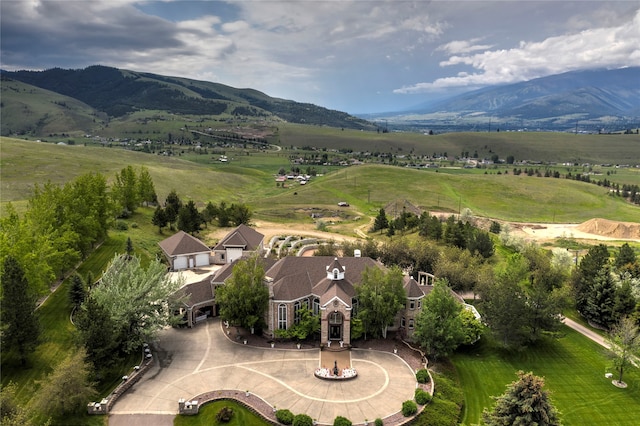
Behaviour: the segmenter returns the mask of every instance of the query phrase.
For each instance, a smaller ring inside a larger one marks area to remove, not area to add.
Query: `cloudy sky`
[[[515,82],[577,69],[640,66],[640,1],[452,1],[294,0],[212,1],[174,0],[152,1],[122,0],[1,0],[0,5],[0,66],[5,70],[28,69],[40,70],[54,67],[79,68],[99,64],[140,71],[212,81],[236,87],[254,88],[270,95],[354,113],[393,111],[482,86]]]

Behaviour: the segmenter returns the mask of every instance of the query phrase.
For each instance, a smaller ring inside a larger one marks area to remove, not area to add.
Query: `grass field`
[[[552,400],[561,413],[564,425],[636,425],[640,416],[640,372],[637,368],[628,370],[623,378],[629,385],[627,389],[619,389],[611,384],[611,380],[604,377],[605,372],[611,372],[611,362],[603,348],[564,325],[562,331],[565,336],[557,340],[549,340],[525,351],[514,353],[506,352],[496,348],[490,338],[484,337],[476,346],[456,354],[452,360],[457,370],[465,395],[465,409],[464,424],[478,424],[483,408],[492,406],[493,401],[491,397],[503,394],[507,385],[517,379],[515,374],[518,370],[529,371],[545,378],[545,388],[551,392]]]
[[[208,403],[201,407],[197,416],[182,416],[178,415],[174,420],[174,426],[214,426],[218,425],[241,426],[260,426],[269,425],[263,419],[252,412],[242,405],[234,401],[226,401],[222,400]],[[233,416],[229,422],[225,423],[219,422],[216,418],[216,414],[225,406],[232,408],[234,412]]]
[[[517,161],[528,160],[587,163],[603,163],[622,164],[637,163],[640,156],[640,135],[578,135],[567,133],[543,132],[479,132],[447,133],[433,136],[404,132],[379,133],[326,127],[300,125],[287,123],[278,126],[280,143],[283,147],[306,145],[330,149],[350,148],[354,151],[389,152],[396,154],[406,154],[427,155],[446,153],[450,156],[457,156],[464,152],[477,153],[480,158],[490,158],[494,153],[503,159],[512,154]]]
[[[35,183],[48,181],[61,184],[83,173],[100,172],[110,179],[127,164],[142,165],[148,168],[153,178],[160,200],[174,188],[183,200],[194,200],[201,207],[209,201],[243,202],[249,206],[258,218],[286,221],[300,218],[295,212],[311,207],[335,209],[338,201],[347,201],[358,209],[352,215],[368,214],[394,200],[405,199],[423,208],[455,212],[468,207],[476,215],[516,221],[553,222],[580,222],[595,217],[636,222],[640,214],[637,207],[615,197],[607,196],[608,190],[593,184],[560,179],[467,172],[461,169],[456,173],[446,170],[418,170],[399,167],[372,165],[325,170],[326,174],[313,180],[305,186],[289,183],[286,188],[276,187],[273,176],[281,168],[290,169],[289,158],[285,152],[262,152],[246,150],[229,151],[230,163],[221,163],[210,156],[187,152],[179,157],[168,157],[119,149],[90,146],[61,146],[2,138],[2,203],[12,201],[20,209]],[[626,180],[640,180],[640,176],[626,169],[622,176]]]

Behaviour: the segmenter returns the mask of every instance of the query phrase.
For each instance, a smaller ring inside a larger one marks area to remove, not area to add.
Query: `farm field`
[[[518,370],[529,371],[545,378],[545,388],[550,391],[553,402],[561,413],[563,424],[570,426],[590,424],[605,425],[635,425],[640,414],[640,371],[636,368],[630,368],[625,373],[624,379],[630,386],[626,389],[620,389],[612,385],[611,380],[604,377],[604,373],[613,371],[605,349],[564,325],[562,331],[563,337],[555,340],[550,339],[535,347],[519,352],[506,352],[496,348],[490,337],[484,336],[478,345],[456,353],[452,358],[462,385],[465,397],[465,412],[463,424],[478,424],[483,407],[490,407],[493,403],[491,397],[503,394],[507,385],[514,381]]]

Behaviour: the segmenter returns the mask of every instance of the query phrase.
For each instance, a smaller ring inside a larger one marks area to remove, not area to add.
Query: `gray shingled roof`
[[[170,237],[158,243],[161,248],[168,257],[172,257],[180,255],[210,252],[210,248],[198,239],[183,231],[180,231]]]
[[[241,247],[246,251],[252,251],[256,250],[264,239],[264,235],[253,229],[243,224],[241,224],[233,230],[228,233],[214,248],[214,250],[223,250],[227,247]]]
[[[331,256],[315,256],[311,257],[286,257],[278,260],[274,266],[266,271],[265,275],[274,281],[274,300],[293,300],[313,294],[320,296],[330,288],[331,280],[327,280],[327,267],[334,264],[335,258]],[[372,259],[367,257],[345,257],[337,259],[339,263],[345,270],[345,279],[341,285],[346,284],[352,289],[341,288],[345,295],[350,295],[345,302],[350,303],[350,298],[356,293],[353,289],[353,283],[359,283],[363,272],[366,267],[372,268],[382,266]]]
[[[406,292],[408,298],[419,298],[425,296],[425,293],[422,288],[418,283],[414,278],[410,276],[406,276],[404,279],[404,288]]]
[[[187,306],[192,306],[196,304],[211,300],[213,299],[213,295],[211,282],[211,278],[209,275],[208,277],[198,282],[186,285],[179,290],[177,294],[180,296],[187,295],[186,300],[184,301]]]

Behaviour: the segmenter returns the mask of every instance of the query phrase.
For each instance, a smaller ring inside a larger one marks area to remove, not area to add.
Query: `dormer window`
[[[331,264],[326,267],[327,277],[328,280],[336,281],[337,280],[345,280],[345,268],[339,263],[336,257]]]

